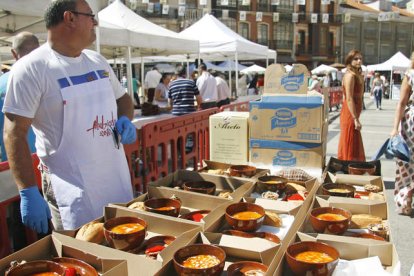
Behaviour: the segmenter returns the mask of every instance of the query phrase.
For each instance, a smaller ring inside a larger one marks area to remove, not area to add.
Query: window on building
[[[257,3],[257,10],[260,11],[268,11],[268,2],[270,1],[266,0],[258,0]]]
[[[273,26],[273,39],[276,41],[277,49],[291,49],[292,45],[293,37],[293,23],[289,22],[278,22],[280,23],[275,23]]]
[[[244,22],[240,22],[239,25],[239,34],[243,37],[247,39],[251,38],[250,37],[249,26],[249,24]]]
[[[257,37],[258,43],[264,45],[268,45],[268,25],[266,24],[259,24],[258,26]]]
[[[219,20],[229,28],[235,32],[236,32],[236,28],[237,24],[236,19],[229,17],[225,18],[222,18]]]
[[[236,8],[237,6],[237,0],[228,0],[228,4],[227,5],[223,5],[221,4],[221,0],[217,0],[216,3],[217,6],[219,7],[223,6],[224,7],[232,7]]]

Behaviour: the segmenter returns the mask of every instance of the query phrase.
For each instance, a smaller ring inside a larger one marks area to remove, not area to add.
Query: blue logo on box
[[[278,152],[273,159],[273,165],[284,166],[295,166],[297,162],[297,160],[291,152],[287,150],[282,150]]]
[[[291,128],[297,125],[297,119],[291,110],[286,108],[283,108],[276,111],[275,114],[276,115],[271,118],[271,130],[272,130],[276,128]]]
[[[296,92],[304,82],[304,73],[303,73],[299,75],[288,76],[282,77],[281,81],[281,85],[283,86],[286,91],[291,92]]]

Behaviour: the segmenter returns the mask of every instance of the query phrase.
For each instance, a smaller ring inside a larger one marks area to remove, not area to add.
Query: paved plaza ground
[[[397,249],[402,266],[401,271],[401,275],[405,276],[409,274],[411,268],[414,262],[414,241],[413,237],[414,227],[414,215],[410,216],[405,216],[397,215],[395,211],[393,199],[393,194],[395,174],[395,162],[392,160],[387,160],[384,156],[380,158],[382,174],[386,188],[386,193],[390,217],[392,235]],[[384,99],[382,105],[382,110],[376,110],[375,102],[369,98],[369,94],[365,94],[365,102],[366,108],[363,112],[360,119],[362,126],[362,134],[367,160],[370,160],[377,150],[384,142],[388,137],[391,132],[397,100],[392,100]],[[334,109],[330,114],[331,122],[329,126],[328,142],[327,147],[327,162],[331,156],[336,157],[340,131],[339,122],[339,112]]]

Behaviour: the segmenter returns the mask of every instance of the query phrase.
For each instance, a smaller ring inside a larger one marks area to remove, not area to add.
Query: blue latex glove
[[[125,116],[121,116],[117,121],[115,125],[116,129],[121,136],[121,143],[124,144],[130,144],[135,142],[136,140],[136,128],[132,122]]]
[[[23,224],[39,233],[44,233],[45,235],[48,231],[48,220],[51,219],[51,212],[47,203],[40,193],[37,186],[28,187],[19,191],[21,199],[20,205],[21,211],[21,215]]]

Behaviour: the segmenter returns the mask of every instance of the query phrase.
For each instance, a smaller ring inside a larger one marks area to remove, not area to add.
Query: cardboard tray
[[[272,247],[267,249],[261,248],[257,245],[255,249],[250,250],[243,248],[238,247],[237,244],[231,245],[220,245],[221,236],[216,234],[208,233],[199,233],[193,240],[190,244],[202,243],[203,244],[213,244],[218,245],[225,251],[227,256],[223,273],[220,275],[224,276],[228,274],[226,271],[228,266],[233,263],[239,261],[243,261],[247,260],[260,262],[266,265],[270,264],[275,254],[279,250],[279,246]],[[173,262],[172,260],[164,266],[156,275],[159,276],[170,276],[177,275],[174,268]],[[267,275],[272,275],[272,271],[268,270]],[[249,241],[253,243],[255,241]],[[255,245],[252,243],[252,247]]]
[[[375,176],[381,176],[381,164],[380,160],[370,161],[365,162],[357,161],[350,161],[340,160],[334,157],[331,157],[325,169],[323,174],[323,178],[324,178],[326,173],[329,172],[333,174],[335,174],[338,172],[342,172],[346,174],[348,174],[348,166],[350,163],[363,164],[372,164],[376,166]]]
[[[98,220],[103,221],[115,217],[127,216],[138,217],[146,221],[148,225],[146,239],[158,235],[171,235],[177,238],[159,254],[156,260],[148,258],[143,255],[134,254],[118,250],[105,246],[83,241],[79,241],[77,242],[82,243],[99,256],[107,258],[127,260],[128,270],[128,275],[136,275],[139,270],[139,275],[153,275],[165,264],[171,260],[176,250],[188,244],[197,233],[201,230],[200,226],[192,224],[180,219],[175,218],[169,219],[154,215],[151,213],[138,213],[128,210],[107,206],[104,210],[104,217]],[[68,230],[58,232],[62,235],[68,236],[75,240],[76,230]]]
[[[369,199],[357,199],[364,201],[369,201],[373,203],[378,202],[386,202],[385,186],[383,180],[381,176],[355,175],[338,174],[334,175],[334,174],[328,172],[325,176],[323,183],[340,183],[349,184],[355,187],[359,190],[364,191],[363,186],[367,184],[371,184],[379,187],[384,197],[384,200],[377,199],[373,200]],[[322,196],[322,188],[320,188],[316,194]],[[354,202],[352,198],[343,198],[351,200],[349,202]]]
[[[233,164],[231,164],[219,162],[207,160],[203,160],[203,167],[197,172],[210,175],[215,175],[217,174],[208,173],[208,170],[212,169],[215,170],[220,169],[224,171],[228,170]],[[221,175],[222,176],[230,177],[238,179],[244,179],[255,180],[260,177],[266,175],[270,173],[270,169],[266,169],[256,168],[256,174],[250,178],[242,177],[237,177],[231,176],[227,174]]]
[[[210,210],[210,213],[205,216],[200,222],[197,222],[154,213],[150,213],[155,216],[159,216],[167,220],[173,219],[171,220],[177,221],[177,219],[186,223],[194,224],[203,228],[208,227],[214,223],[222,214],[224,209],[234,201],[222,198],[209,196],[204,194],[196,193],[175,189],[166,189],[162,187],[157,187],[149,186],[147,193],[140,196],[127,203],[108,204],[110,206],[123,209],[141,214],[148,214],[148,212],[140,210],[127,208],[129,205],[135,202],[142,202],[150,198],[169,198],[174,195],[178,197],[181,201],[182,205],[180,212],[181,215],[198,210]]]
[[[166,176],[154,182],[150,182],[148,186],[158,187],[162,187],[176,190],[174,187],[175,183],[181,181],[210,181],[216,184],[216,195],[223,191],[230,191],[232,196],[233,200],[238,200],[243,197],[245,193],[246,193],[252,189],[255,181],[243,178],[238,178],[218,176],[217,175],[203,174],[197,172],[185,170],[177,170],[177,171]],[[208,196],[213,197],[213,195],[205,195]],[[193,192],[187,192],[193,194]]]
[[[0,274],[3,275],[8,268],[11,261],[19,261],[50,260],[54,257],[69,257],[81,260],[93,266],[97,270],[100,275],[107,276],[112,276],[127,275],[127,262],[121,258],[117,260],[114,260],[110,257],[106,258],[100,257],[92,251],[83,243],[78,240],[74,239],[54,233],[0,260]]]

